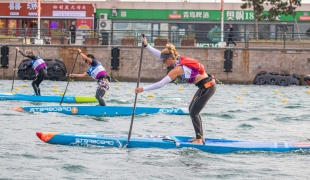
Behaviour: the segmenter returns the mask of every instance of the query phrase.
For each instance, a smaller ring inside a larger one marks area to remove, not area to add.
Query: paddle
[[[132,127],[133,125],[134,115],[136,108],[137,97],[138,93],[136,93],[135,96],[134,106],[133,108],[131,122],[129,132],[127,141],[125,146],[123,147],[127,147],[131,136]],[[139,87],[140,78],[141,68],[142,61],[143,51],[144,45],[142,42],[141,51],[140,61],[138,73],[137,88]],[[144,34],[142,34],[142,38],[144,38]]]
[[[14,84],[15,74],[15,70],[14,71],[13,76],[13,80],[12,85],[11,92],[12,94]],[[16,68],[17,54],[18,50],[16,48],[16,50],[15,62],[14,69]]]
[[[61,100],[60,105],[62,104],[66,91],[70,80],[70,75],[71,74],[72,74],[77,60],[79,55],[79,53],[77,53],[75,61],[73,66],[72,69],[71,73],[70,74],[69,74],[68,75],[68,80],[67,85],[65,89],[64,93]]]

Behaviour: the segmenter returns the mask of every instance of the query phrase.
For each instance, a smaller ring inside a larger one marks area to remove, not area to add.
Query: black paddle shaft
[[[13,80],[12,84],[11,93],[13,90],[14,83],[15,75],[15,69],[13,75]],[[17,54],[18,51],[16,50],[15,62],[14,69],[16,68]]]
[[[76,63],[79,55],[79,53],[77,53],[75,61],[73,66],[72,69],[71,73],[70,74],[69,74],[68,75],[68,81],[63,95],[61,100],[60,105],[62,104],[66,91],[70,80],[70,75],[71,74],[72,74]]]
[[[126,144],[124,147],[127,147],[128,146],[131,135],[133,124],[134,116],[136,108],[137,97],[138,93],[135,94],[135,99],[133,108],[131,121],[128,137]],[[144,45],[142,41],[141,52],[140,61],[139,65],[138,76],[137,84],[137,88],[139,87],[140,79],[141,69],[142,63],[143,51]],[[142,36],[143,39],[145,37],[143,33]]]

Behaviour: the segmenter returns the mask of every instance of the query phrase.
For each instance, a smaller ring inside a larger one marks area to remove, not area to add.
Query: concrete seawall
[[[212,74],[218,79],[224,83],[229,84],[252,84],[255,77],[258,72],[262,71],[284,73],[294,73],[303,76],[310,73],[310,48],[306,48],[302,46],[290,48],[280,48],[274,47],[270,48],[266,45],[261,45],[261,47],[241,48],[237,47],[233,49],[233,67],[232,72],[224,72],[224,48],[208,48],[186,47],[176,47],[179,54],[197,59],[204,65],[207,73]],[[63,61],[67,68],[68,73],[71,73],[73,65],[75,61],[77,49],[81,49],[84,54],[93,54],[97,60],[101,62],[111,76],[119,81],[130,81],[135,82],[137,79],[140,59],[141,47],[137,46],[118,46],[120,50],[119,65],[119,70],[111,70],[111,46],[94,46],[50,45],[25,45],[23,46],[11,44],[9,47],[9,68],[0,68],[0,79],[12,79],[15,60],[15,47],[19,46],[22,51],[32,49],[38,55],[44,59],[59,59]],[[155,57],[144,48],[143,54],[141,72],[141,82],[154,82],[159,80],[167,74],[167,69],[164,64],[157,62]],[[82,73],[86,71],[88,67],[83,62],[82,58],[78,57],[73,73]],[[25,58],[18,53],[16,66]],[[86,78],[73,78],[76,80],[92,80],[88,77]],[[164,47],[154,47],[162,51]]]

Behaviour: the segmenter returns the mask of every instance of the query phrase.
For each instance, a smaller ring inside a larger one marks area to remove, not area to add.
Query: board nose
[[[47,142],[54,137],[54,135],[58,134],[58,132],[36,132],[37,137],[44,142]]]
[[[36,132],[37,137],[42,140],[41,138],[42,132]]]

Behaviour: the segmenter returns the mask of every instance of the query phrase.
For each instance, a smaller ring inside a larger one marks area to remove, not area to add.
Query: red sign
[[[93,12],[94,12],[92,4],[53,4],[41,3],[41,16],[44,17],[93,17]],[[17,2],[12,2],[8,3],[0,3],[1,9],[0,13],[0,17],[2,16],[6,16],[15,17],[22,16],[37,17],[38,5],[36,2],[21,3]]]
[[[92,19],[77,19],[76,26],[77,29],[83,29],[87,30],[88,29],[92,29],[93,22]]]
[[[304,21],[310,21],[310,16],[299,16],[299,20]]]
[[[170,19],[181,19],[182,17],[182,15],[180,14],[169,14],[168,17]]]

